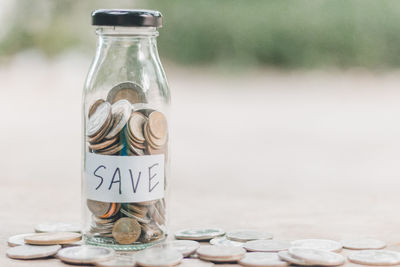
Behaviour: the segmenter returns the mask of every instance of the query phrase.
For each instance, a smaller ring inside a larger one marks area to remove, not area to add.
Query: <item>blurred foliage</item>
[[[77,49],[93,53],[95,36],[90,24],[90,11],[97,8],[147,8],[158,9],[163,13],[165,27],[160,30],[159,46],[161,55],[168,60],[184,64],[219,64],[243,66],[251,66],[268,65],[295,68],[303,67],[310,68],[330,66],[383,68],[400,66],[400,1],[392,0],[313,0],[217,0],[171,0],[115,1],[91,0],[82,1],[70,0],[18,0],[14,11],[10,17],[9,29],[0,41],[0,56],[7,57],[25,49],[38,48],[50,57],[70,49]]]

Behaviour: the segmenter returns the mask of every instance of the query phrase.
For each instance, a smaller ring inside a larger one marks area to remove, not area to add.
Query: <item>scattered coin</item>
[[[221,236],[225,234],[225,231],[221,229],[217,228],[189,228],[191,229],[187,229],[181,230],[175,233],[175,238],[178,239],[196,240],[198,241],[205,240],[209,240],[215,237]]]
[[[39,233],[28,236],[27,235],[24,239],[25,243],[29,244],[38,245],[58,245],[72,243],[81,240],[81,234],[77,233],[69,232],[50,232],[48,233]]]
[[[344,264],[345,258],[341,255],[337,253],[331,252],[326,250],[307,248],[295,247],[291,247],[288,251],[291,256],[298,259],[302,260],[308,264],[314,265],[327,266],[335,266]]]
[[[382,249],[386,247],[386,243],[380,240],[374,239],[360,239],[356,240],[346,240],[342,242],[344,248],[349,249],[357,250],[376,249]]]
[[[35,231],[38,233],[57,232],[75,232],[79,233],[81,232],[81,228],[79,224],[71,223],[67,223],[59,222],[57,223],[42,223],[35,226]]]
[[[289,251],[280,251],[279,253],[278,251],[278,256],[279,256],[281,260],[286,261],[292,264],[306,266],[310,266],[313,264],[309,264],[304,261],[304,260],[292,257],[288,252]]]
[[[244,243],[243,242],[233,241],[228,239],[224,236],[225,237],[217,237],[210,240],[210,244],[212,245],[227,246],[234,246],[243,247]]]
[[[292,247],[310,248],[314,249],[318,249],[325,250],[333,252],[340,252],[342,249],[342,244],[339,242],[331,240],[321,239],[301,239],[303,240],[298,240],[294,241],[291,243]]]
[[[114,119],[114,123],[111,129],[107,135],[106,134],[106,139],[111,139],[121,132],[121,131],[125,126],[129,119],[131,115],[132,109],[130,102],[124,99],[123,99],[114,103],[111,108],[111,112]]]
[[[379,266],[395,265],[400,264],[400,253],[395,251],[385,250],[361,250],[356,252],[352,252],[348,257],[348,259],[352,262],[365,265],[381,265]]]
[[[143,89],[137,84],[130,82],[123,82],[113,87],[108,94],[107,98],[108,99],[106,100],[112,104],[120,100],[124,99],[128,100],[131,104],[142,103],[147,103],[146,98],[143,92]]]
[[[201,246],[197,251],[197,253],[200,259],[206,260],[214,262],[234,262],[239,260],[245,256],[246,252],[244,249],[240,247],[220,246],[207,245],[205,246]]]
[[[178,264],[182,261],[183,257],[181,253],[174,249],[170,248],[150,248],[142,251],[136,254],[136,259],[137,265],[147,267],[162,267],[173,266]]]
[[[123,255],[115,255],[114,257],[108,260],[104,261],[96,262],[95,265],[101,267],[132,267],[136,265],[136,260],[134,255],[127,256]]]
[[[286,250],[291,246],[290,242],[286,241],[272,240],[253,240],[245,243],[243,246],[247,251],[258,252],[276,252],[284,250]]]
[[[27,233],[25,234],[21,234],[12,236],[8,238],[8,244],[11,248],[12,247],[23,245],[25,244],[24,238],[31,235],[36,234],[34,233]]]
[[[263,252],[253,252],[249,253],[246,253],[244,257],[240,260],[239,259],[239,264],[244,265],[242,266],[257,267],[285,267],[289,265],[286,261],[282,261],[278,255],[277,253]]]
[[[86,132],[87,136],[91,137],[95,135],[99,132],[100,132],[102,128],[106,125],[108,121],[111,117],[111,107],[110,103],[106,102],[104,102],[99,105],[98,106],[96,110],[93,114],[88,120],[86,128]]]
[[[119,219],[115,224],[112,229],[112,235],[116,241],[120,244],[131,244],[136,241],[140,237],[141,231],[141,227],[137,220],[136,220],[132,218],[125,217],[120,219]]]
[[[8,249],[6,253],[8,257],[15,259],[32,259],[43,258],[55,255],[61,248],[61,245],[43,246],[22,245],[20,246],[13,247]]]
[[[201,260],[200,259],[188,258],[184,258],[179,266],[180,267],[210,267],[214,266],[214,264],[210,262]]]
[[[84,245],[85,246],[80,246],[64,248],[58,251],[57,256],[60,260],[68,263],[79,264],[90,264],[111,259],[115,255],[115,251],[113,249],[104,247],[100,247]]]
[[[227,238],[234,241],[245,242],[253,240],[266,239],[272,239],[273,235],[267,232],[252,230],[236,230],[238,231],[233,231],[229,232],[226,234]]]
[[[166,248],[171,248],[176,250],[180,252],[185,257],[187,257],[191,255],[196,252],[196,250],[200,247],[200,243],[196,241],[190,240],[172,240],[174,241],[170,241],[152,246],[153,249],[153,247]]]

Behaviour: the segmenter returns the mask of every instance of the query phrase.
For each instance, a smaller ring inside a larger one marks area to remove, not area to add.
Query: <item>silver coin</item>
[[[386,247],[386,243],[383,241],[375,239],[359,239],[355,240],[348,240],[342,241],[343,247],[347,249],[359,250],[374,249],[382,249]]]
[[[31,235],[33,235],[36,233],[27,233],[25,234],[21,234],[12,236],[8,238],[8,242],[7,240],[9,246],[12,247],[23,245],[25,245],[25,243],[24,238]]]
[[[292,247],[310,248],[315,249],[319,249],[334,252],[340,252],[342,249],[342,244],[339,242],[333,240],[319,239],[301,239],[303,240],[298,240],[294,241],[291,243]]]
[[[184,229],[176,232],[175,234],[175,238],[178,239],[196,240],[198,241],[205,240],[209,240],[216,237],[221,236],[225,234],[225,231],[221,229],[217,228],[192,228],[188,229]]]
[[[184,258],[179,266],[180,267],[210,267],[214,266],[214,264],[210,262],[204,261],[199,259],[191,258]]]
[[[226,234],[227,238],[234,241],[245,242],[253,240],[268,239],[272,239],[273,237],[274,236],[270,233],[262,231],[250,230],[237,230],[235,231],[231,231]]]
[[[379,266],[395,265],[400,264],[400,253],[395,251],[385,250],[361,250],[356,252],[352,252],[348,257],[348,259],[352,262],[365,265],[381,265]]]
[[[201,246],[197,251],[197,253],[200,259],[206,260],[214,262],[234,262],[239,260],[245,256],[246,252],[244,249],[240,247],[220,246],[208,245],[204,245],[206,246]]]
[[[286,241],[272,240],[252,240],[254,241],[249,241],[244,244],[243,246],[247,251],[258,252],[278,252],[284,250],[288,250],[291,245],[290,242]]]
[[[142,103],[147,103],[146,98],[143,90],[141,86],[135,83],[131,82],[123,82],[113,87],[108,94],[107,99],[108,102],[113,104],[114,103],[122,99],[124,99],[128,100],[131,104]]]
[[[139,252],[136,255],[136,261],[139,266],[152,267],[169,266],[173,266],[178,264],[182,261],[183,257],[181,253],[174,249],[168,248],[152,248],[152,247]]]
[[[278,256],[279,256],[281,260],[286,261],[292,264],[306,266],[310,266],[313,264],[308,264],[308,263],[301,259],[295,258],[291,256],[288,252],[289,251],[280,251],[279,253],[278,251]]]
[[[32,259],[43,258],[55,255],[61,248],[61,245],[44,246],[22,245],[20,246],[16,246],[8,249],[6,253],[8,257],[15,259]]]
[[[249,253],[246,253],[244,257],[239,262],[239,264],[246,266],[253,267],[285,267],[289,265],[288,262],[284,261],[281,260],[277,253],[263,252],[253,252]]]
[[[105,260],[111,259],[115,255],[115,251],[110,248],[91,246],[85,245],[84,246],[80,246],[64,248],[57,253],[57,257],[63,261],[68,263],[83,264],[89,264]]]
[[[150,223],[150,219],[146,218],[148,217],[141,218],[137,216],[136,216],[132,213],[124,209],[120,209],[121,213],[122,213],[128,217],[136,219],[137,221],[143,223],[147,224]]]
[[[79,224],[73,223],[68,223],[58,222],[56,223],[42,223],[35,226],[35,231],[38,233],[57,232],[75,232],[79,233],[81,232],[81,228]]]
[[[191,255],[196,252],[196,250],[200,247],[200,243],[196,241],[190,240],[172,240],[174,241],[169,241],[152,246],[152,248],[156,247],[163,248],[171,248],[176,250],[180,252],[185,257],[187,257]]]
[[[125,255],[115,255],[112,259],[95,263],[96,266],[105,267],[132,267],[136,265],[136,260],[134,255],[127,256]]]
[[[88,120],[86,128],[86,135],[90,137],[96,135],[103,127],[107,121],[110,115],[111,109],[111,104],[107,102],[103,102],[98,106],[96,110],[93,114]]]
[[[233,241],[228,239],[225,237],[218,237],[211,239],[210,242],[211,245],[226,246],[234,246],[243,247],[244,243],[244,242]]]
[[[341,255],[337,253],[331,252],[326,250],[314,249],[307,248],[293,247],[294,248],[289,248],[288,252],[292,257],[300,259],[304,261],[309,264],[315,265],[328,266],[335,266],[344,264],[345,260],[345,258]]]
[[[132,111],[132,107],[129,101],[122,99],[113,104],[111,108],[112,115],[114,119],[114,123],[111,129],[107,135],[106,134],[106,139],[111,139],[121,132],[121,131],[125,126],[129,119]]]

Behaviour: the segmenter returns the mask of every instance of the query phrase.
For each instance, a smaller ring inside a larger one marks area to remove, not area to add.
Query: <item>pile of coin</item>
[[[80,234],[72,231],[76,229],[66,224],[48,225],[39,227],[43,233],[36,234],[32,233],[14,236],[9,238],[8,242],[11,247],[7,252],[8,257],[15,259],[25,259],[48,258],[54,256],[66,263],[81,264],[94,264],[98,266],[112,266],[116,267],[129,266],[143,266],[150,267],[173,266],[181,263],[191,266],[213,266],[212,263],[237,263],[243,266],[254,267],[258,266],[271,267],[294,265],[307,266],[338,266],[346,263],[346,258],[340,254],[343,249],[357,250],[347,255],[348,260],[357,264],[387,266],[400,264],[400,252],[381,249],[387,246],[384,241],[372,239],[364,239],[348,240],[341,242],[323,239],[304,239],[292,241],[278,240],[273,240],[271,234],[263,231],[245,230],[232,231],[227,233],[219,228],[192,228],[181,230],[175,233],[175,238],[184,240],[172,240],[154,245],[138,253],[116,252],[112,249],[108,248],[76,244],[76,240],[80,239]],[[114,227],[119,228],[117,239],[122,243],[128,243],[139,236],[137,220],[130,217],[121,217]],[[109,211],[110,215],[115,208],[109,207],[99,207],[95,212],[98,216]],[[136,216],[149,211],[135,207],[126,207],[127,209],[132,208]],[[71,232],[53,232],[70,228]],[[211,246],[204,242],[210,240]],[[217,243],[216,240],[225,240]]]
[[[86,132],[88,149],[89,152],[104,155],[133,156],[140,156],[158,154],[163,154],[167,157],[168,126],[166,116],[159,111],[146,108],[135,109],[135,105],[146,103],[147,101],[142,89],[139,85],[129,82],[125,82],[112,87],[106,99],[97,99],[91,104],[87,114]],[[87,204],[88,208],[92,214],[91,217],[90,234],[95,237],[109,238],[108,242],[115,242],[122,245],[132,244],[136,242],[146,243],[161,239],[165,236],[165,204],[164,199],[134,203],[112,203],[96,201],[88,199]]]
[[[87,115],[86,133],[89,152],[105,155],[138,156],[167,153],[168,129],[167,120],[165,116],[162,112],[146,108],[138,109],[134,109],[134,104],[145,103],[145,99],[137,85],[127,82],[115,86],[108,94],[107,100],[101,99],[95,100],[88,110]],[[131,92],[133,89],[138,91]]]

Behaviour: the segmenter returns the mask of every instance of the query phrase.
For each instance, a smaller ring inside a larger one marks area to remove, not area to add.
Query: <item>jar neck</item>
[[[142,60],[151,58],[154,56],[158,57],[157,44],[157,39],[158,33],[157,28],[153,27],[112,27],[109,26],[105,27],[100,27],[96,29],[96,33],[98,36],[98,53],[107,54],[111,54],[115,57],[121,56],[125,57],[129,55],[130,57],[138,60]]]

